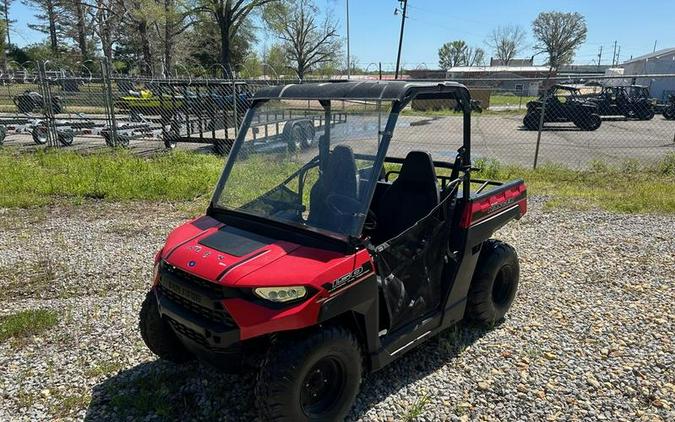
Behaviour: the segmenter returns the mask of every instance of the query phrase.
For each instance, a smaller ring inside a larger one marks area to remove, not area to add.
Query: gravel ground
[[[675,311],[675,216],[620,215],[597,211],[547,210],[535,199],[526,218],[505,228],[498,236],[514,245],[521,256],[521,291],[506,321],[488,332],[465,326],[450,330],[365,380],[350,419],[361,420],[494,420],[581,420],[675,420]],[[0,420],[57,419],[204,419],[253,420],[252,375],[221,375],[197,364],[177,366],[157,361],[143,345],[137,330],[138,309],[149,283],[151,260],[170,229],[188,216],[182,210],[159,204],[90,204],[34,210],[0,210],[0,316],[36,307],[57,310],[60,320],[55,328],[28,339],[11,339],[0,343]]]

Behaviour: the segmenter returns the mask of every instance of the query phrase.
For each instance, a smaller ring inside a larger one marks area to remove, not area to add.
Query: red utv
[[[157,356],[177,363],[195,358],[225,369],[240,369],[245,358],[261,352],[255,399],[264,420],[341,420],[350,410],[364,373],[378,370],[431,337],[465,318],[489,325],[502,319],[514,300],[519,278],[519,262],[514,248],[491,237],[496,230],[526,213],[526,187],[520,179],[506,183],[471,179],[470,142],[471,103],[468,89],[457,83],[418,83],[370,81],[291,85],[266,88],[256,94],[232,149],[206,214],[174,230],[156,257],[153,286],[142,306],[139,329],[146,344]],[[436,135],[430,145],[439,150],[417,151],[424,127],[410,123],[410,118],[398,115],[414,98],[457,101],[464,114],[454,122],[459,130],[442,135],[462,143],[453,161],[439,159],[452,154]],[[311,118],[319,139],[302,151],[288,146],[274,116],[291,109],[304,120]],[[271,142],[256,143],[261,136],[271,137]],[[347,118],[334,119],[337,111]]]

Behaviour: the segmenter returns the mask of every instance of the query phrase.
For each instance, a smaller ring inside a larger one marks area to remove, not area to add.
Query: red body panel
[[[180,226],[170,234],[161,256],[168,263],[200,278],[226,286],[246,289],[260,287],[291,286],[305,286],[311,288],[313,295],[298,305],[286,307],[270,307],[240,298],[226,299],[221,302],[240,328],[240,336],[242,340],[274,332],[304,328],[317,323],[321,299],[327,297],[328,293],[323,286],[351,272],[371,259],[367,251],[362,250],[355,254],[348,254],[308,247],[285,241],[276,241],[242,256],[233,256],[205,246],[198,243],[224,226],[213,219],[214,224],[204,230],[196,228],[193,221]]]

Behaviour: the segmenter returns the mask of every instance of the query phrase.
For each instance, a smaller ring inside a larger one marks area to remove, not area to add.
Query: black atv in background
[[[19,112],[23,113],[42,112],[46,112],[46,105],[43,96],[37,92],[26,90],[25,92],[14,97],[13,101]],[[52,99],[51,110],[53,114],[60,114],[63,108],[60,96],[53,96]]]
[[[651,98],[647,87],[635,85],[629,86],[609,86],[603,87],[599,93],[588,95],[586,98],[598,105],[598,113],[602,116],[622,116],[626,118],[630,118],[642,120],[651,120],[655,114],[655,100]]]
[[[563,85],[554,85],[543,95],[537,100],[528,102],[526,115],[523,120],[524,127],[529,130],[537,130],[539,126],[542,107],[544,99],[546,100],[544,115],[544,123],[553,122],[573,122],[579,129],[591,131],[598,129],[602,123],[598,110],[598,106],[593,102],[586,99],[580,95],[579,90],[575,87]]]
[[[675,95],[670,95],[668,99],[668,103],[663,109],[662,113],[664,118],[668,120],[675,120]]]

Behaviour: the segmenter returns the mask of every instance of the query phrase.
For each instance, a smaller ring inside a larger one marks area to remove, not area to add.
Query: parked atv
[[[365,373],[379,370],[433,336],[466,318],[489,327],[504,318],[516,295],[519,279],[519,259],[513,247],[490,237],[501,227],[526,213],[526,187],[521,179],[505,183],[473,179],[470,152],[471,99],[467,87],[453,82],[433,83],[390,81],[363,81],[279,86],[258,90],[244,119],[206,214],[175,229],[155,258],[153,284],[140,310],[140,332],[147,347],[161,358],[178,363],[197,358],[222,369],[238,369],[251,361],[258,370],[254,401],[263,420],[316,421],[342,420],[350,410]],[[399,113],[415,98],[459,101],[464,115],[463,143],[454,161],[433,160],[430,152],[409,150],[416,141],[394,133]],[[307,103],[307,112],[322,115],[327,123],[342,106],[357,101],[371,106],[353,108],[343,125],[324,124],[316,149],[246,150],[251,124],[285,108]]]
[[[648,88],[641,86],[634,85],[630,86],[611,86],[603,87],[600,93],[587,96],[587,98],[598,106],[598,113],[602,116],[620,116],[642,120],[651,120],[655,114],[654,106],[655,100],[650,98]]]
[[[14,97],[13,101],[19,112],[24,113],[43,112],[47,112],[46,105],[43,96],[37,92],[26,90],[25,92]],[[54,114],[60,114],[63,108],[60,96],[53,96],[51,100],[51,112]]]
[[[668,104],[665,107],[662,112],[664,118],[668,120],[675,120],[675,95],[670,95],[668,100]]]
[[[529,130],[538,130],[543,102],[546,101],[544,116],[544,123],[553,122],[572,122],[579,128],[583,130],[593,131],[600,127],[602,122],[598,110],[598,106],[593,102],[583,98],[576,87],[561,85],[555,85],[537,100],[531,101],[527,103],[527,112],[523,120],[524,127]]]

